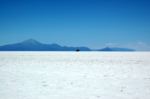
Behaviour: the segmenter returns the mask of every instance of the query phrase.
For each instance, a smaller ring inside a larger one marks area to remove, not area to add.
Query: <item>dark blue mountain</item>
[[[73,47],[61,46],[57,44],[44,44],[33,39],[29,39],[24,41],[19,43],[11,44],[0,46],[0,51],[75,51],[76,49],[80,49],[80,51],[88,51],[92,50],[87,47]]]
[[[104,47],[106,48],[103,48],[97,51],[136,51],[134,49],[124,48],[112,47],[113,48],[109,47]]]

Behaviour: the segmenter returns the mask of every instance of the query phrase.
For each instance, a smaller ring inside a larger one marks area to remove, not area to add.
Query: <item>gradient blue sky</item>
[[[44,43],[57,43],[62,45],[75,46],[87,46],[91,48],[99,48],[107,46],[111,46],[126,47],[134,48],[138,50],[150,50],[150,0],[0,0],[0,45],[17,42],[31,38],[38,40]]]

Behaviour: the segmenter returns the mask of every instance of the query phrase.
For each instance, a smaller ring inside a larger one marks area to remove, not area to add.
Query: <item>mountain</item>
[[[75,51],[76,49],[80,49],[80,51],[88,51],[92,50],[87,47],[75,47],[61,46],[57,44],[44,44],[33,39],[29,39],[22,42],[13,44],[11,44],[0,46],[0,51]]]
[[[90,48],[86,47],[73,47],[63,46],[56,44],[45,44],[37,41],[33,39],[30,39],[23,41],[19,43],[11,44],[0,46],[0,51],[74,51],[78,50],[83,51],[92,51]],[[121,48],[113,47],[114,48],[109,47],[107,47],[97,50],[94,51],[135,51],[132,49],[125,48]]]
[[[113,48],[109,47],[105,47],[105,48],[100,49],[97,51],[136,51],[134,49],[124,48],[112,47]]]

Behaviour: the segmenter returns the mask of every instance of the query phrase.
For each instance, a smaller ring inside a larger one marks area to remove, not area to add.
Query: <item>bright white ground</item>
[[[150,52],[91,52],[0,52],[0,99],[150,99]]]

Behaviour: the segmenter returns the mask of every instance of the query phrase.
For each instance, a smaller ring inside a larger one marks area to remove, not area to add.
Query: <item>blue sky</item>
[[[150,1],[148,0],[0,0],[0,45],[17,42],[31,38],[38,40],[44,43],[57,43],[62,45],[75,46],[87,46],[91,48],[99,48],[107,46],[128,47],[133,48],[139,50],[150,50]]]

